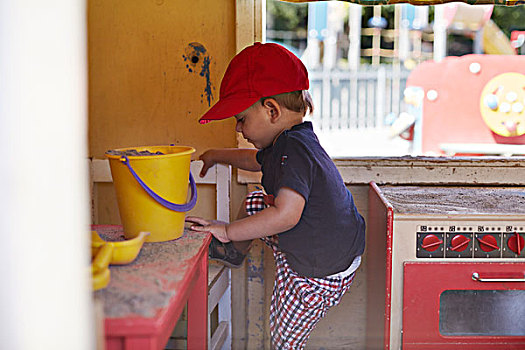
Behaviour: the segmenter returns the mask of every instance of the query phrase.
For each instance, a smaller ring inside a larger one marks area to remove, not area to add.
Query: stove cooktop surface
[[[395,212],[401,214],[435,214],[492,215],[496,214],[513,215],[525,215],[525,187],[474,187],[440,186],[379,186],[380,190],[382,194],[392,206]]]

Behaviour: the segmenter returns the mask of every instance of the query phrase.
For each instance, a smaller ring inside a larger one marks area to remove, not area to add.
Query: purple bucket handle
[[[156,201],[165,207],[171,210],[179,212],[185,212],[193,209],[196,204],[197,200],[197,193],[196,184],[193,177],[190,171],[189,178],[191,189],[191,197],[188,203],[184,204],[178,204],[168,201],[157,194],[144,183],[136,173],[133,169],[131,165],[127,156],[122,156],[120,159],[128,168],[131,173],[135,179],[148,194]]]

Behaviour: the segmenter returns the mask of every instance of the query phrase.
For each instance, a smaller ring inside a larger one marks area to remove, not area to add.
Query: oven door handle
[[[524,278],[480,278],[479,274],[477,272],[473,272],[472,277],[473,281],[484,282],[525,282],[525,276],[524,274]]]

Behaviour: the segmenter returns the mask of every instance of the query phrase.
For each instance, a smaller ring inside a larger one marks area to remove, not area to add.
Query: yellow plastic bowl
[[[108,285],[110,280],[110,276],[109,263],[112,258],[113,250],[113,246],[109,244],[103,244],[98,251],[94,257],[91,265],[92,275],[92,282],[94,290],[102,289]]]
[[[137,257],[147,237],[151,233],[147,232],[140,232],[138,236],[132,239],[121,241],[105,241],[100,237],[96,231],[92,231],[92,241],[91,245],[92,253],[92,257],[95,257],[104,245],[109,245],[113,248],[109,264],[118,265],[122,265],[130,263]]]
[[[92,263],[92,273],[95,274],[107,269],[109,265],[112,258],[113,252],[113,246],[109,244],[104,244],[100,248],[96,254],[93,258]]]
[[[109,284],[110,280],[110,272],[109,268],[107,268],[93,274],[92,277],[93,290],[98,290],[104,288]]]

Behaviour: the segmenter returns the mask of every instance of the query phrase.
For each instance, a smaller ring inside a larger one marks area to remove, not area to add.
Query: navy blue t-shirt
[[[305,206],[298,224],[291,229],[279,234],[279,247],[286,255],[287,261],[296,272],[307,277],[323,277],[346,270],[350,265],[355,257],[363,254],[365,245],[365,223],[363,217],[358,213],[351,194],[346,187],[335,165],[318,141],[310,122],[303,122],[283,132],[271,146],[257,152],[257,160],[262,166],[262,184],[268,194],[277,195],[280,188],[287,187],[301,194],[305,199]]]

